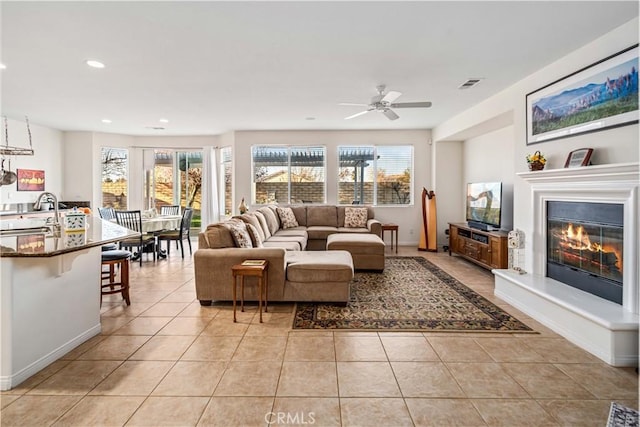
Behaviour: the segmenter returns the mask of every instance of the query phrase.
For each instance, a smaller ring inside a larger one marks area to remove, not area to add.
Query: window
[[[343,146],[338,148],[339,167],[338,182],[338,204],[397,205],[412,205],[413,146]]]
[[[102,194],[102,203],[103,207],[112,207],[119,210],[126,210],[128,205],[127,203],[128,187],[128,149],[112,148],[103,147],[101,153],[102,176],[101,180]]]
[[[233,180],[232,167],[232,147],[224,147],[220,149],[220,191],[221,189],[220,200],[224,203],[220,203],[221,212],[219,212],[221,216],[231,216],[233,209],[232,180]]]
[[[293,147],[271,146],[253,146],[252,151],[252,165],[254,189],[253,194],[253,204],[282,203],[326,203],[325,183],[326,167],[326,147]]]

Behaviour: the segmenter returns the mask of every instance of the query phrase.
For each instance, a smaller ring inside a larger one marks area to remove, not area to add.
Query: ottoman
[[[353,264],[351,254],[346,251],[315,251],[311,252],[299,251],[286,251],[286,277],[283,300],[290,301],[339,302],[348,303],[350,296],[350,283],[353,277]]]
[[[359,270],[374,270],[383,271],[385,266],[385,243],[381,238],[374,234],[358,233],[339,233],[329,235],[327,239],[327,251],[344,250],[349,252],[353,260],[354,269]]]

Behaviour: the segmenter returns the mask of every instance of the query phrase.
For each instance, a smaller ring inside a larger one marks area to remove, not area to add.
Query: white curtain
[[[201,230],[204,231],[208,225],[219,221],[219,214],[220,210],[219,205],[218,170],[218,149],[214,147],[205,147],[203,151],[203,178],[202,189]]]

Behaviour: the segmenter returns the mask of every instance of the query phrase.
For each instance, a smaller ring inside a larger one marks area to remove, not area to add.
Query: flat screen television
[[[470,227],[486,230],[499,229],[501,225],[502,187],[502,182],[479,182],[477,183],[471,183],[467,184],[466,206],[466,219]]]

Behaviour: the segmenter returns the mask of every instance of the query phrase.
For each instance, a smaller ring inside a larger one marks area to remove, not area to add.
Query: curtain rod
[[[144,146],[130,146],[126,147],[116,147],[119,148],[132,148],[151,149],[164,150],[162,149],[177,150],[201,150],[207,148],[213,148],[218,149],[221,147],[217,146],[212,146],[190,147],[164,147]]]

